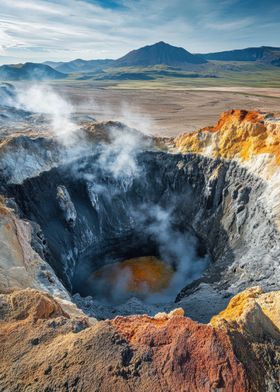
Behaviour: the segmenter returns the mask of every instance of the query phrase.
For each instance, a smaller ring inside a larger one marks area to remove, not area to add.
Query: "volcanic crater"
[[[114,264],[111,274],[115,268],[117,282],[111,281],[112,287],[109,291],[100,289],[113,303],[129,297],[125,292],[125,273],[133,273],[144,262],[146,267],[158,272],[158,290],[163,289],[163,297],[174,301],[180,290],[189,282],[200,276],[208,262],[207,254],[216,254],[210,240],[205,238],[205,234],[192,225],[199,205],[203,202],[206,210],[210,209],[212,194],[206,199],[196,201],[206,184],[199,171],[199,159],[191,158],[184,163],[184,158],[156,151],[139,152],[136,159],[137,175],[131,176],[121,175],[115,178],[99,165],[100,156],[98,152],[44,172],[34,177],[25,179],[21,184],[10,184],[7,189],[8,196],[16,203],[24,218],[36,223],[39,230],[34,234],[33,247],[48,261],[71,294],[78,293],[83,297],[92,295],[100,297],[96,286],[104,284],[98,277],[98,272],[105,266],[109,268]],[[138,295],[149,298],[149,272],[143,282],[142,290],[138,290]],[[133,258],[120,275],[116,271],[117,267]],[[182,165],[188,166],[191,171],[195,170],[195,175],[190,175],[184,171]],[[154,299],[162,302],[159,295]],[[166,282],[168,271],[170,276]],[[127,286],[130,280],[128,276]]]
[[[155,309],[170,310],[178,303],[195,319],[206,323],[217,311],[222,310],[232,295],[250,285],[261,284],[264,289],[275,289],[278,283],[274,268],[278,268],[276,261],[279,254],[278,243],[278,231],[264,204],[265,182],[234,160],[226,160],[192,153],[184,154],[161,150],[155,141],[117,123],[88,125],[87,134],[94,135],[90,148],[86,145],[77,153],[74,146],[66,147],[67,152],[61,152],[61,146],[43,137],[13,139],[10,144],[15,144],[24,155],[23,148],[34,152],[34,159],[43,166],[52,168],[34,173],[9,173],[3,191],[11,204],[15,203],[21,217],[30,221],[33,227],[32,246],[52,267],[66,289],[70,292],[81,308],[87,297],[88,313],[98,318],[113,317],[117,314],[153,313]],[[121,146],[118,154],[111,146],[115,130],[138,140],[139,146],[126,150],[126,146]],[[129,154],[129,160],[116,171],[120,154]],[[98,301],[99,312],[94,311],[95,306],[88,306],[89,296]],[[209,309],[209,300],[215,299],[215,306]],[[152,280],[157,280],[157,289],[152,289]],[[111,305],[124,304],[130,300],[129,304],[120,308]],[[141,273],[144,264],[151,272]],[[53,157],[59,149],[59,156],[55,163]],[[94,141],[101,133],[101,140]]]
[[[44,382],[38,377],[32,382],[39,387],[49,385],[52,390],[63,390],[61,383],[74,383],[70,390],[126,390],[276,391],[279,378],[274,369],[280,358],[279,345],[279,283],[280,269],[278,181],[278,163],[275,153],[278,145],[279,121],[275,116],[236,110],[224,113],[216,126],[168,140],[148,137],[120,123],[81,122],[79,132],[71,143],[64,144],[45,131],[9,135],[0,145],[1,239],[3,259],[0,280],[2,292],[0,312],[4,323],[13,323],[4,334],[16,334],[16,339],[26,339],[21,333],[33,325],[39,338],[31,340],[33,346],[44,344],[51,365],[44,370]],[[61,373],[54,361],[53,354],[65,350],[60,363],[71,367],[62,381],[56,375]],[[61,340],[58,351],[53,351],[49,346],[59,335]],[[111,358],[112,364],[108,369],[104,365],[104,355]],[[82,360],[66,365],[68,355]],[[8,350],[4,355],[8,364],[14,354]],[[42,362],[38,360],[33,368],[41,370]],[[87,361],[94,367],[89,376]],[[205,370],[193,373],[193,367]],[[245,357],[250,352],[250,365]],[[183,317],[184,312],[193,320]]]

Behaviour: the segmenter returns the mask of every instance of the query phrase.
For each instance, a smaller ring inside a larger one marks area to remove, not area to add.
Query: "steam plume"
[[[26,88],[17,88],[17,93],[15,103],[15,107],[38,114],[44,115],[50,123],[52,132],[53,132],[60,142],[66,145],[72,144],[79,128],[72,120],[71,118],[74,112],[74,109],[70,103],[57,93],[49,86],[44,84],[37,84]]]

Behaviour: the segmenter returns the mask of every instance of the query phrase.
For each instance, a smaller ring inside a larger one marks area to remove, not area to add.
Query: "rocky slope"
[[[279,205],[278,202],[279,169],[280,159],[279,153],[280,133],[280,117],[272,114],[262,114],[258,112],[249,112],[242,110],[234,110],[222,114],[216,126],[202,129],[197,132],[188,134],[184,134],[176,138],[175,144],[180,152],[192,152],[206,156],[235,161],[252,173],[265,181],[267,191],[263,198],[267,205],[268,209],[272,210],[273,220],[278,224]]]
[[[199,324],[184,316],[179,309],[171,314],[159,314],[152,318],[145,316],[117,317],[110,321],[96,322],[85,317],[70,316],[50,295],[28,289],[1,296],[1,333],[0,337],[1,363],[1,390],[9,391],[152,391],[276,391],[279,384],[279,304],[279,292],[264,294],[258,289],[252,289],[233,299],[228,308],[207,325]]]
[[[232,111],[222,115],[217,125],[168,141],[168,151],[162,151],[162,142],[148,138],[118,123],[80,123],[79,139],[65,145],[45,131],[12,134],[2,140],[0,147],[1,202],[0,217],[0,327],[1,372],[0,387],[6,391],[115,391],[278,391],[280,373],[280,323],[279,284],[280,270],[278,181],[279,161],[279,120],[277,116],[245,111]],[[161,297],[133,298],[119,297],[118,285],[113,286],[113,299],[96,297],[94,274],[104,266],[133,258],[141,262],[148,255],[151,271],[156,270],[153,261],[157,256],[174,269],[174,279]]]

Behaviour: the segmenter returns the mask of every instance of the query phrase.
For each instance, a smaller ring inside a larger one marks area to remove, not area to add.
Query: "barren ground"
[[[237,109],[258,110],[268,112],[280,112],[280,89],[272,88],[230,87],[194,88],[177,90],[155,89],[105,89],[80,85],[59,84],[56,88],[78,106],[78,114],[90,114],[98,120],[109,119],[123,121],[129,125],[147,132],[164,136],[173,136],[187,131],[191,131],[215,123],[221,112],[231,109]]]

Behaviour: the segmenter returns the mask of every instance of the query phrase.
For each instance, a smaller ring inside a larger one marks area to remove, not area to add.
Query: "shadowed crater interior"
[[[105,165],[100,165],[99,153],[97,148],[94,153],[44,172],[17,185],[8,185],[7,194],[15,200],[21,215],[33,222],[32,246],[52,266],[63,283],[72,294],[78,293],[83,297],[89,296],[104,304],[120,304],[132,297],[137,297],[146,303],[168,303],[181,300],[195,292],[200,284],[215,285],[216,289],[223,290],[238,281],[239,288],[248,285],[251,272],[241,267],[230,267],[237,259],[241,266],[244,257],[253,259],[252,266],[274,235],[273,225],[267,229],[267,217],[262,205],[258,204],[259,196],[263,191],[263,183],[235,163],[212,159],[192,154],[183,155],[152,151],[140,152],[136,159],[137,170],[133,173],[114,173]],[[252,232],[264,241],[259,244],[260,249],[252,247]],[[225,306],[223,301],[219,306]]]
[[[209,262],[207,246],[194,230],[190,214],[192,207],[192,184],[178,179],[177,159],[171,155],[147,152],[138,157],[138,175],[113,177],[98,165],[98,155],[87,157],[43,173],[36,177],[25,180],[22,185],[10,185],[9,192],[15,199],[23,215],[40,226],[37,236],[33,241],[33,245],[52,266],[67,288],[73,293],[77,292],[83,296],[91,295],[104,300],[117,303],[133,295],[149,300],[174,300],[179,291],[187,284],[200,276]],[[47,245],[38,249],[36,241],[43,238]],[[167,165],[161,165],[161,158],[165,158]]]

